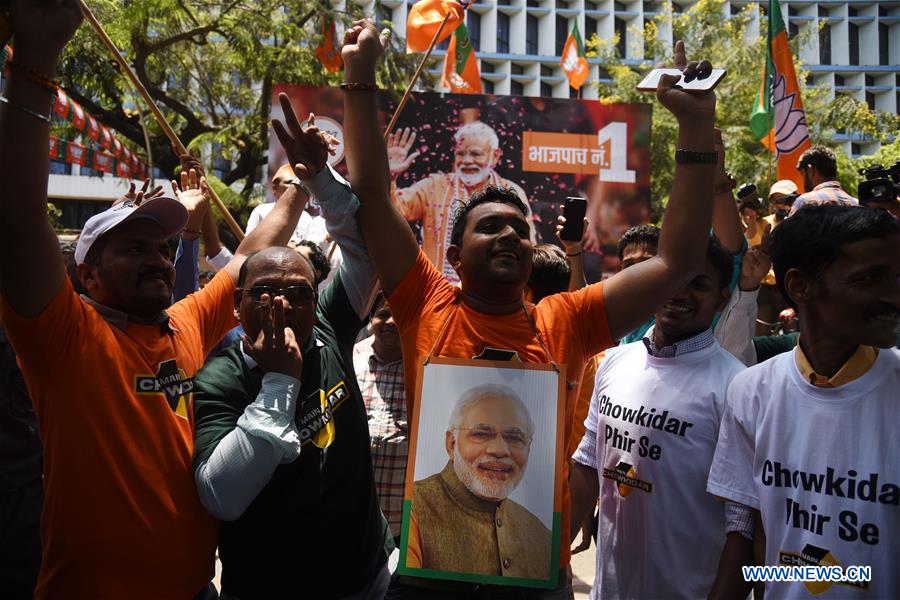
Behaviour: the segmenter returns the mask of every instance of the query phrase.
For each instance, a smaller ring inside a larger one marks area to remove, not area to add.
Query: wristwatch
[[[676,163],[683,164],[717,164],[718,156],[716,151],[703,152],[683,149],[676,149],[675,156]]]

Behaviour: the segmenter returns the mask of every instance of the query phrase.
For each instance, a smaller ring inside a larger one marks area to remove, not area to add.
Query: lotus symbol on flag
[[[577,48],[574,44],[568,45],[568,50],[564,57],[563,69],[570,73],[575,73],[579,71],[579,58]]]
[[[795,106],[799,95],[795,92],[787,94],[787,84],[783,74],[778,73],[772,94],[773,104],[775,115],[775,141],[778,154],[790,154],[809,138],[807,125],[803,109]]]
[[[454,88],[465,89],[470,87],[468,83],[457,73],[454,71],[449,74],[449,80]]]

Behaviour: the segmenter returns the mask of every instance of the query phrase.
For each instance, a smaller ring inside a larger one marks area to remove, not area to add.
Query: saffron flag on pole
[[[802,190],[804,181],[796,166],[799,158],[811,145],[806,119],[785,26],[778,0],[768,0],[768,53],[763,76],[750,118],[749,126],[755,137],[768,148],[770,152],[775,152],[777,160],[777,179],[792,179]]]
[[[577,26],[577,21],[575,21],[564,46],[561,59],[560,64],[568,79],[571,87],[577,90],[583,85],[589,74],[589,68],[586,57],[583,41]]]
[[[464,20],[465,7],[461,3],[455,0],[419,0],[409,10],[407,25],[407,53],[427,51],[435,35],[438,31],[446,15],[450,15],[440,35],[435,43],[440,43],[451,35]]]
[[[343,67],[342,57],[335,44],[336,32],[336,26],[333,17],[328,15],[323,15],[321,23],[321,27],[322,39],[317,46],[314,53],[326,69],[332,72],[337,72]]]
[[[454,32],[447,51],[441,83],[455,93],[482,93],[482,86],[476,56],[465,23],[461,23]]]

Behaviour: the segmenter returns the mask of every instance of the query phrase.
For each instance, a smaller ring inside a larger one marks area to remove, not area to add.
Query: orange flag
[[[445,59],[445,63],[441,83],[455,93],[482,93],[482,88],[476,56],[465,23],[461,23],[453,34]]]
[[[326,69],[332,72],[338,72],[342,67],[342,57],[335,44],[336,30],[334,19],[327,15],[322,17],[322,40],[316,48],[315,53],[317,57]]]
[[[589,73],[589,66],[586,59],[586,55],[583,42],[580,35],[577,25],[577,20],[573,24],[573,28],[568,37],[563,50],[560,65],[567,76],[571,87],[577,90],[581,87],[587,78]]]
[[[450,36],[464,20],[464,6],[456,0],[420,0],[413,5],[409,11],[407,26],[407,53],[427,51],[445,16],[450,14],[440,36],[435,43],[439,43]]]
[[[777,152],[777,179],[791,179],[803,190],[803,178],[796,168],[799,158],[811,145],[806,119],[785,26],[778,1],[770,0],[768,7],[768,35],[769,43],[768,54],[763,76],[750,119],[750,128],[756,138],[771,151]]]

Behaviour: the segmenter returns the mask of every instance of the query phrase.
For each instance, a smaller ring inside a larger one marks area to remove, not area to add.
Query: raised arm
[[[5,183],[0,199],[0,293],[12,309],[21,316],[32,317],[41,313],[55,297],[63,284],[66,273],[57,238],[47,219],[47,186],[49,171],[49,118],[52,92],[48,81],[55,78],[60,54],[80,24],[82,17],[77,0],[15,0],[9,4],[12,33],[15,39],[15,67],[11,68],[4,96],[6,100],[0,111],[0,179]],[[41,84],[31,71],[47,79],[48,84]]]
[[[613,338],[619,339],[642,323],[703,269],[713,206],[713,186],[715,163],[676,163],[671,193],[664,217],[657,256],[620,272],[605,282],[604,295],[609,328]],[[678,149],[700,152],[712,152],[714,148],[713,126],[715,117],[716,98],[713,91],[692,93],[673,87],[678,78],[669,76],[661,79],[657,91],[657,97],[679,122]],[[683,44],[680,40],[675,47],[675,65],[684,71],[687,79],[707,76],[712,68],[709,62],[687,64]]]
[[[720,129],[715,128],[714,132],[715,140],[715,149],[718,155],[718,162],[716,166],[715,185],[715,195],[712,216],[712,230],[724,248],[733,255],[739,255],[745,248],[745,239],[739,215],[733,193],[734,181],[727,173],[725,167],[725,151]]]
[[[386,148],[379,125],[375,90],[349,89],[344,92],[344,132],[350,183],[361,203],[358,217],[366,244],[385,293],[390,295],[413,265],[420,250],[410,227],[390,199],[390,175]],[[387,32],[383,32],[380,38],[371,21],[357,21],[345,35],[342,53],[345,66],[345,81],[349,84],[376,84],[375,69],[387,41]]]

